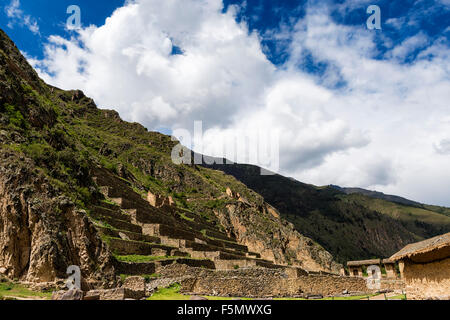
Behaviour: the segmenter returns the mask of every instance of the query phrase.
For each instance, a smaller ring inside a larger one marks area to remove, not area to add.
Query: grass
[[[357,296],[339,297],[328,297],[320,299],[316,299],[319,301],[338,300],[366,300],[370,297],[375,296],[375,294],[371,294],[373,295],[361,295]],[[309,299],[301,298],[276,298],[273,300],[307,300]]]
[[[180,213],[179,212],[180,217],[185,220],[192,222],[196,221],[195,220],[194,218],[190,218],[185,215],[186,214]]]
[[[189,300],[191,296],[181,294],[180,292],[181,286],[177,283],[168,288],[160,289],[147,300]],[[345,297],[329,297],[321,299],[317,299],[318,301],[322,300],[323,301],[334,300],[338,301],[351,300],[366,300],[372,297],[377,295],[375,293],[370,295],[361,295]],[[232,300],[237,298],[229,297],[205,296],[203,296],[209,300],[218,300],[227,301]],[[304,298],[275,298],[274,300],[296,301],[309,300]],[[400,296],[388,297],[388,300],[400,299],[404,300],[406,299],[405,295],[398,295]],[[255,299],[249,298],[238,298],[244,300],[253,300]]]
[[[274,298],[274,300],[284,301],[288,301],[301,300],[307,300],[309,299],[301,298]]]
[[[376,294],[371,294],[373,295],[365,295],[357,296],[339,297],[329,297],[319,300],[366,300],[371,297],[376,296]]]
[[[21,285],[10,282],[2,282],[0,285],[0,301],[6,297],[31,298],[40,298],[50,300],[52,294],[49,292],[39,292],[33,291]]]
[[[174,284],[167,288],[158,289],[152,296],[147,299],[148,300],[189,300],[191,296],[181,294],[180,292],[181,286],[177,283]]]
[[[209,300],[218,300],[227,301],[235,299],[238,299],[236,298],[230,297],[226,297],[210,296],[203,296]],[[254,300],[253,298],[252,298],[237,298],[243,300],[249,300],[247,301]]]
[[[154,274],[145,274],[139,275],[144,278],[146,283],[150,282],[152,279],[161,277],[161,275],[156,273],[152,273]],[[121,277],[122,282],[126,280],[127,278],[132,276],[133,275],[124,274],[120,274],[120,279]]]
[[[386,298],[389,300],[407,300],[406,296],[407,295],[404,294],[400,295],[390,297]]]
[[[102,199],[101,202],[111,205],[118,207],[119,207],[116,203],[108,199]]]
[[[184,295],[180,293],[181,288],[181,284],[176,283],[167,288],[159,289],[150,297],[146,300],[190,300],[191,296],[187,295]],[[235,298],[229,297],[206,296],[203,296],[209,300],[223,300],[225,301],[232,300]],[[251,300],[253,299],[247,298],[240,298],[243,300]]]
[[[374,199],[358,195],[352,195],[351,198],[359,202],[369,208],[390,216],[396,219],[399,219],[408,222],[416,220],[435,225],[450,225],[450,216],[445,215],[446,211],[441,212],[432,211],[432,206],[421,208],[407,206],[379,199]],[[447,208],[443,208],[444,211]]]
[[[176,259],[181,257],[169,256],[153,256],[133,255],[115,255],[115,258],[119,261],[124,262],[141,263],[157,261],[175,259]]]

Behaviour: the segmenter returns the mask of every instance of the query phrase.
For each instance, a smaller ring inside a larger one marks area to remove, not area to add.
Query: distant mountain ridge
[[[342,187],[335,185],[331,185],[329,186],[347,194],[360,194],[368,196],[372,198],[385,200],[411,206],[420,206],[420,207],[424,204],[414,201],[398,196],[386,194],[382,192],[377,191],[373,191],[361,188],[343,187]]]
[[[301,182],[289,177],[279,175],[261,176],[259,167],[251,165],[238,164],[226,165],[204,165],[206,167],[222,171],[233,176],[256,192],[262,195],[267,202],[278,210],[286,220],[294,224],[297,231],[316,241],[332,254],[339,262],[343,263],[348,260],[388,257],[408,244],[445,233],[450,231],[450,208],[427,205],[400,197],[356,188],[342,188],[335,186],[329,186],[319,187]]]

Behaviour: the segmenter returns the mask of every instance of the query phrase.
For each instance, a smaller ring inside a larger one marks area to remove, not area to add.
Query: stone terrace
[[[236,242],[236,238],[217,229],[214,225],[198,216],[180,208],[167,209],[154,207],[138,193],[134,191],[128,182],[116,176],[106,169],[96,169],[93,173],[94,179],[107,200],[96,206],[90,208],[91,217],[96,221],[96,225],[103,238],[116,258],[116,267],[119,274],[134,275],[148,275],[153,274],[167,265],[178,264],[209,269],[226,270],[232,270],[237,268],[260,267],[274,269],[282,269],[288,267],[276,265],[271,261],[260,259],[259,253],[249,252],[247,247]],[[177,213],[181,211],[182,215]]]

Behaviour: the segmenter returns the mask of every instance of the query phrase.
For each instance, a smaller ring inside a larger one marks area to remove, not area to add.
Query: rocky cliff
[[[28,282],[51,282],[57,279],[66,279],[66,266],[75,265],[80,266],[83,273],[93,279],[114,281],[114,270],[111,263],[111,256],[106,247],[98,236],[97,232],[84,211],[78,210],[70,200],[52,187],[45,175],[39,172],[30,160],[3,149],[0,152],[1,165],[0,171],[0,272],[10,278]]]

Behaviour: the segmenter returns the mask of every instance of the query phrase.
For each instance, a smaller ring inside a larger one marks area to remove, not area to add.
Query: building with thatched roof
[[[443,235],[408,245],[398,252],[393,255],[390,260],[399,262],[399,267],[401,275],[406,283],[406,288],[408,299],[450,299],[450,232]]]
[[[395,260],[387,259],[383,259],[382,262],[383,266],[384,265],[386,273],[386,277],[389,278],[393,278],[391,279],[397,278],[396,262]]]
[[[379,259],[373,259],[369,260],[351,261],[346,262],[349,269],[350,276],[357,277],[362,277],[363,275],[363,267],[365,267],[373,265],[380,265],[381,260]]]

